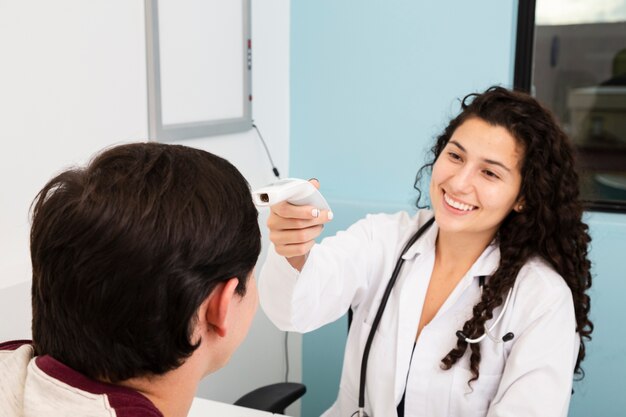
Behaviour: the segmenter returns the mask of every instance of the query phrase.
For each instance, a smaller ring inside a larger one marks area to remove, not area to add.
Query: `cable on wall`
[[[258,128],[254,122],[253,120],[252,125],[253,127],[256,131],[265,149],[271,165],[272,165],[272,170],[275,176],[279,179],[280,179],[280,174],[277,168],[274,163],[268,148]]]
[[[285,344],[285,361],[286,365],[285,376],[285,382],[288,382],[289,370],[289,359],[288,340],[289,332],[285,332],[285,340],[284,338]]]
[[[277,168],[274,163],[269,150],[265,141],[257,126],[253,120],[252,125],[256,131],[264,147],[269,160],[272,167],[272,171],[277,178],[280,179],[280,174]],[[285,382],[288,382],[290,366],[289,365],[289,355],[288,340],[289,332],[285,332],[284,342],[285,358]]]

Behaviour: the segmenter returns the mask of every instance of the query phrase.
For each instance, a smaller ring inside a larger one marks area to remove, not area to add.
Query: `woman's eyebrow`
[[[483,159],[483,161],[489,164],[496,165],[501,167],[507,171],[510,172],[512,171],[507,166],[500,162],[495,160],[489,159]],[[462,151],[466,153],[467,153],[467,150],[458,142],[454,140],[450,140],[449,142],[457,147]]]

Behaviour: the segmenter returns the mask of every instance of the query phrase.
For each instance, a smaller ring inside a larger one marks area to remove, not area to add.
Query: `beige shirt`
[[[0,344],[0,417],[163,417],[159,410],[144,396],[132,390],[92,380],[48,356],[34,357],[33,347],[28,343],[23,341]]]

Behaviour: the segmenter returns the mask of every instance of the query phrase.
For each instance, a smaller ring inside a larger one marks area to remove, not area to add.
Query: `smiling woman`
[[[461,112],[435,141],[432,162],[419,169],[416,185],[423,174],[432,169],[429,191],[433,210],[421,210],[413,217],[405,213],[371,215],[317,245],[314,241],[329,218],[326,209],[313,218],[311,206],[272,205],[268,225],[273,244],[261,273],[259,290],[262,307],[273,322],[283,330],[308,332],[335,320],[351,308],[354,314],[346,346],[340,391],[336,402],[323,416],[476,416],[567,416],[574,371],[579,371],[592,326],[588,318],[590,285],[587,226],[581,221],[582,213],[571,143],[549,112],[528,95],[495,86],[481,94],[472,94],[463,99]]]
[[[559,126],[553,115],[530,96],[495,87],[482,94],[469,94],[463,101],[461,114],[451,121],[432,149],[434,161],[419,170],[416,187],[424,170],[432,167],[431,198],[437,222],[454,211],[437,209],[438,196],[458,190],[444,187],[464,185],[462,191],[477,199],[477,211],[463,224],[469,228],[482,210],[491,210],[490,219],[476,224],[489,227],[490,222],[496,224],[491,235],[499,244],[501,255],[500,265],[493,274],[481,301],[474,309],[472,318],[465,323],[463,331],[467,334],[480,332],[487,320],[491,319],[494,308],[501,305],[506,292],[516,284],[515,276],[532,257],[538,256],[548,262],[561,276],[568,285],[573,296],[577,333],[588,339],[593,328],[588,318],[589,298],[586,291],[591,285],[587,255],[589,238],[586,225],[582,221],[582,205],[579,200],[578,177],[575,168],[572,143]],[[456,347],[442,361],[448,369],[463,355],[469,345],[460,339]],[[470,364],[475,378],[479,376],[480,350],[479,345],[471,345]],[[440,167],[450,164],[455,167],[448,182],[438,189]],[[574,370],[580,374],[580,363],[585,355],[585,343],[581,338]],[[481,229],[475,227],[472,239],[479,238]],[[439,239],[444,239],[447,234],[442,225]],[[457,232],[453,238],[458,240],[460,236]]]
[[[513,209],[518,211],[522,201],[519,197],[521,183],[521,162],[523,158],[523,147],[519,146],[513,136],[503,126],[494,126],[478,118],[470,118],[457,129],[444,149],[443,154],[434,164],[430,189],[431,202],[441,231],[448,229],[459,233],[468,232],[483,245],[488,245],[503,220]]]

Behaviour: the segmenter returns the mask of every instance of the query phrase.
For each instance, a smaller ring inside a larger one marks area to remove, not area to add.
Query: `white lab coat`
[[[441,360],[456,344],[456,331],[461,329],[480,297],[477,276],[493,274],[499,263],[500,253],[495,243],[488,247],[458,284],[430,323],[424,327],[413,350],[416,332],[434,263],[434,247],[438,228],[435,222],[404,256],[406,260],[387,305],[370,352],[366,388],[366,411],[370,417],[394,417],[406,385],[405,416],[452,417],[514,416],[567,417],[575,362],[579,346],[572,295],[564,280],[541,259],[530,260],[522,269],[517,278],[509,305],[502,319],[491,333],[498,337],[512,331],[515,336],[512,341],[497,344],[487,337],[481,343],[480,377],[469,389],[469,352],[448,371],[440,369]],[[314,246],[301,273],[271,249],[260,276],[259,287],[261,306],[277,327],[285,331],[309,332],[341,317],[352,306],[354,315],[346,346],[338,400],[323,416],[349,417],[357,408],[360,367],[364,346],[385,288],[403,246],[419,227],[432,217],[432,212],[422,210],[412,219],[407,213],[370,215],[342,232]],[[500,313],[501,307],[494,310],[494,319]]]

